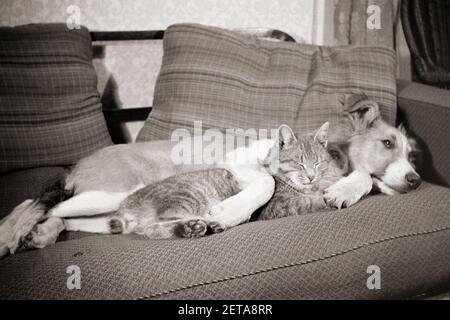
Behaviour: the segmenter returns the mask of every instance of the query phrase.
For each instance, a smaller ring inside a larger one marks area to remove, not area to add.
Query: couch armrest
[[[420,171],[423,178],[428,181],[448,187],[450,186],[450,91],[437,88],[430,86],[412,82],[402,81],[397,82],[398,119],[403,122],[408,130],[418,141],[423,152],[423,164]]]

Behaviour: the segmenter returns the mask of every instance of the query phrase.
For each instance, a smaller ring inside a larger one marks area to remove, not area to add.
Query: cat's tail
[[[65,190],[65,177],[62,177],[61,179],[42,192],[41,195],[33,199],[28,199],[17,206],[14,209],[9,215],[0,221],[0,259],[9,253],[13,254],[20,247],[23,240],[31,231],[35,225],[46,218],[46,214],[48,211],[59,203],[69,199],[73,194],[73,190]]]

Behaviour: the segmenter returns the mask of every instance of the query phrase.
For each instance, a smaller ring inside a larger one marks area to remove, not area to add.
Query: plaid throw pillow
[[[72,164],[94,151],[111,143],[102,112],[97,86],[97,77],[91,62],[92,58],[92,49],[90,36],[87,29],[69,30],[63,23],[0,28],[0,171],[4,171],[39,166]]]
[[[273,129],[284,123],[289,125],[299,134],[315,130],[326,121],[336,121],[343,108],[338,99],[345,93],[363,93],[380,104],[382,114],[389,123],[394,124],[396,112],[395,55],[391,49],[371,46],[345,47],[332,48],[292,43],[266,41],[217,28],[191,24],[177,24],[168,28],[163,39],[164,53],[162,65],[156,84],[153,109],[138,137],[138,141],[169,139],[174,129],[183,128],[193,131],[193,121],[202,120],[202,130],[213,128]]]

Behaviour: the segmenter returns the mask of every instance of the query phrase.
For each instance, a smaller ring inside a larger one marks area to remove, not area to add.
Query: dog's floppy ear
[[[348,114],[353,123],[354,129],[366,129],[372,126],[374,122],[380,118],[380,114],[379,105],[375,101],[371,100],[364,94],[348,94],[339,100],[344,101],[343,104]]]
[[[408,135],[405,127],[403,123],[400,123],[398,127],[398,129],[401,133],[407,137],[408,137]]]
[[[368,97],[363,93],[346,93],[348,94],[343,94],[338,97],[338,100],[341,104],[342,105],[348,108],[349,107],[353,106],[358,102],[362,100],[368,100]]]
[[[297,141],[296,137],[291,128],[287,125],[283,124],[278,129],[277,141],[279,145],[280,150],[283,149],[287,149],[291,147],[295,141]]]
[[[320,143],[323,147],[327,147],[328,139],[329,122],[325,122],[316,132],[314,136],[314,140]]]

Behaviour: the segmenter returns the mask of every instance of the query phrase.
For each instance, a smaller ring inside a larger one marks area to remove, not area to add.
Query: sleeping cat
[[[217,233],[223,231],[224,227],[213,218],[209,213],[212,206],[236,194],[240,191],[239,183],[227,169],[215,168],[176,175],[157,183],[151,184],[133,193],[122,202],[117,212],[107,216],[108,233],[133,233],[143,235],[149,238],[160,238],[183,237],[190,238],[203,236],[210,233]],[[342,172],[326,149],[327,139],[328,123],[325,123],[317,132],[304,136],[297,140],[291,129],[287,126],[281,126],[278,133],[277,141],[262,164],[274,175],[276,183],[274,196],[264,208],[258,219],[270,219],[316,211],[326,208],[322,195],[323,190],[342,176]]]
[[[328,123],[324,123],[317,132],[302,136],[297,140],[292,132],[286,134],[290,135],[292,140],[288,146],[281,147],[279,153],[275,156],[269,154],[266,160],[267,166],[272,167],[277,166],[273,173],[275,180],[275,189],[273,197],[261,210],[256,220],[266,220],[314,212],[321,210],[328,209],[323,197],[323,191],[344,176],[347,163],[345,154],[336,146],[327,144]]]
[[[122,202],[118,210],[113,216],[109,223],[111,233],[132,233],[144,235],[149,238],[160,238],[183,237],[190,238],[203,236],[209,233],[217,233],[224,230],[221,224],[214,221],[209,213],[212,206],[240,192],[239,184],[233,175],[226,169],[215,168],[176,175],[157,183],[151,184],[133,193]]]

